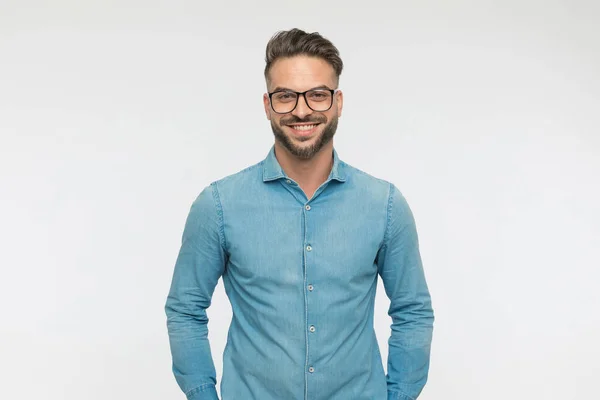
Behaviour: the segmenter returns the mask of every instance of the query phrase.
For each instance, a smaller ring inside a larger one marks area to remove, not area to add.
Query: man
[[[433,319],[433,312],[421,262],[414,219],[404,197],[394,185],[371,176],[341,161],[332,145],[343,106],[343,94],[337,87],[343,65],[335,46],[320,35],[295,29],[277,33],[267,44],[265,76],[268,92],[263,97],[265,111],[276,139],[265,160],[206,186],[191,207],[165,308],[175,377],[188,400],[216,400],[216,374],[207,337],[207,309],[218,280],[221,276],[233,313],[223,360],[221,391],[222,400],[416,400],[427,380]],[[387,376],[384,371],[373,325],[374,302],[378,276],[382,279],[391,302],[389,313],[393,322],[390,336]]]

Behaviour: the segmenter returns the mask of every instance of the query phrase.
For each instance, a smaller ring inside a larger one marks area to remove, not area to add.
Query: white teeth
[[[312,125],[297,125],[293,126],[294,129],[302,131],[307,131],[313,129],[316,125],[314,124]]]

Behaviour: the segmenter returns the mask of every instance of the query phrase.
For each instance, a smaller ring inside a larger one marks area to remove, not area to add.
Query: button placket
[[[304,280],[306,293],[305,297],[306,305],[306,317],[305,321],[307,353],[306,364],[308,373],[312,374],[315,372],[315,368],[311,364],[313,357],[311,344],[313,339],[311,339],[312,335],[316,335],[316,326],[308,323],[311,319],[311,304],[315,303],[307,297],[314,289],[313,284],[308,283],[312,279],[307,275],[311,275],[311,270],[310,265],[312,265],[313,247],[310,239],[314,239],[311,234],[312,210],[311,204],[308,201],[302,205],[302,212],[305,224],[304,241],[305,259],[305,273]]]

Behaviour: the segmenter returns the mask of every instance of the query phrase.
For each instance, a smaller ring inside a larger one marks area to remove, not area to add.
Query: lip
[[[313,124],[297,124],[287,125],[287,126],[295,135],[300,136],[309,136],[314,133],[317,129],[319,127],[320,123],[315,123]],[[304,125],[315,125],[312,129],[306,130],[300,130],[295,128],[295,126],[302,126]]]

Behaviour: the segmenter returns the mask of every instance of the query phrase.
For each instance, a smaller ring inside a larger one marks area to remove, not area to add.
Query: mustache
[[[328,119],[324,116],[309,116],[303,119],[300,118],[296,116],[292,115],[292,116],[286,118],[282,118],[280,121],[281,126],[282,125],[287,125],[297,123],[326,123]]]

